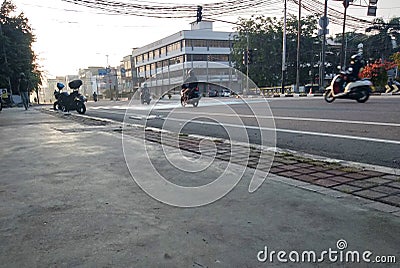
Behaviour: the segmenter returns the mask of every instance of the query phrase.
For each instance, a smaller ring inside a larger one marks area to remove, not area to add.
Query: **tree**
[[[254,16],[249,19],[239,19],[237,28],[238,36],[235,37],[232,55],[232,60],[236,68],[245,73],[247,68],[243,63],[243,54],[247,47],[253,50],[253,63],[249,65],[249,76],[259,87],[280,85],[281,77],[283,23],[282,19],[261,16],[255,17]],[[345,40],[342,40],[342,35],[337,35],[333,40],[340,45],[342,41],[346,42],[346,62],[354,54],[358,52],[358,44],[363,43],[364,47],[364,58],[370,62],[374,62],[378,59],[387,59],[394,53],[400,51],[398,44],[400,35],[400,18],[393,18],[387,24],[381,19],[375,19],[373,27],[368,28],[366,34],[362,33],[350,32],[345,33]],[[310,74],[315,74],[317,73],[316,66],[318,60],[315,55],[321,51],[321,39],[316,35],[317,21],[317,16],[308,16],[302,19],[302,29],[300,55],[300,84],[305,84],[314,80],[314,75],[310,78]],[[296,79],[297,37],[297,23],[298,19],[294,16],[289,16],[287,20],[287,53],[286,57],[287,69],[286,84],[294,84]],[[328,46],[326,52],[325,72],[334,74],[337,71],[336,66],[338,66],[340,61],[340,50],[338,46]]]
[[[249,64],[249,76],[259,87],[274,86],[281,84],[282,54],[283,20],[269,17],[259,16],[246,19],[241,18],[238,23],[239,25],[236,29],[239,35],[235,37],[232,55],[234,66],[241,71],[246,73],[246,65],[243,64],[243,54],[246,50],[248,46],[253,52],[252,64]],[[317,21],[315,16],[310,16],[302,20],[302,34],[301,39],[302,45],[301,54],[301,83],[306,83],[308,80],[308,73],[311,67],[313,61],[312,56],[316,49],[312,47],[315,40],[314,34],[316,30]],[[295,82],[296,76],[296,58],[297,36],[297,18],[292,16],[287,19],[287,55],[288,78],[287,80],[288,84]]]
[[[374,20],[374,25],[366,29],[366,32],[376,33],[373,35],[369,36],[365,43],[366,48],[366,56],[377,59],[379,58],[386,59],[391,55],[398,50],[397,40],[399,39],[400,31],[400,18],[396,17],[398,18],[393,18],[386,24],[382,18],[378,18]]]
[[[28,20],[22,12],[18,15],[15,15],[16,7],[10,0],[5,0],[0,7],[0,39],[1,43],[0,47],[1,51],[0,56],[0,87],[7,88],[12,92],[17,92],[19,73],[24,72],[29,81],[30,85],[30,90],[38,90],[39,85],[41,85],[41,72],[37,63],[36,62],[36,56],[32,49],[32,43],[36,40],[29,25]]]
[[[390,56],[390,59],[394,61],[393,62],[398,66],[400,65],[400,52],[398,52],[394,53],[394,54]]]
[[[383,89],[387,83],[388,79],[387,71],[396,67],[396,65],[394,62],[386,61],[387,60],[382,61],[380,59],[373,63],[370,63],[366,66],[365,67],[359,75],[363,78],[370,78],[374,86],[378,88],[379,91]]]

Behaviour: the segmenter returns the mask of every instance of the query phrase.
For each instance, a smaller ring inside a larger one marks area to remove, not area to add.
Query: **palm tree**
[[[400,18],[395,18],[391,19],[388,23],[385,23],[382,18],[378,18],[374,20],[374,25],[366,29],[366,32],[376,32],[376,34],[372,35],[366,42],[365,46],[366,50],[365,51],[366,57],[377,58],[376,55],[379,55],[379,58],[386,59],[395,52],[398,51],[397,41],[399,37],[400,33]]]

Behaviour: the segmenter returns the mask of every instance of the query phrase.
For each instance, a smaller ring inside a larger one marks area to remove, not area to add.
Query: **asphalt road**
[[[198,108],[188,107],[182,108],[177,100],[163,100],[155,106],[142,105],[136,101],[130,102],[108,102],[88,103],[87,115],[110,119],[133,124],[145,124],[149,126],[187,133],[223,138],[272,146],[276,143],[276,147],[325,157],[358,162],[395,168],[400,168],[400,96],[372,96],[367,103],[362,104],[349,100],[337,100],[333,103],[329,104],[319,97],[259,99],[247,99],[243,100],[230,98],[203,98]]]

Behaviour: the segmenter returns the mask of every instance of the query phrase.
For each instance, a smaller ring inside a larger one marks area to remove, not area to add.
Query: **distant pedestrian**
[[[25,110],[28,110],[29,105],[28,92],[28,82],[26,78],[24,73],[21,73],[20,75],[18,88],[19,90],[22,102],[25,108]]]

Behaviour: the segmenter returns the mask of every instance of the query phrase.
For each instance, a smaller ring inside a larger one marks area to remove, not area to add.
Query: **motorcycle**
[[[98,100],[98,96],[96,92],[93,93],[93,98],[94,102],[97,102]]]
[[[82,80],[74,80],[70,82],[69,81],[68,86],[74,91],[70,94],[61,91],[65,86],[61,83],[57,83],[58,92],[57,90],[54,91],[54,95],[57,101],[54,102],[53,107],[54,110],[60,110],[64,112],[68,112],[71,110],[76,110],[80,114],[85,114],[86,110],[85,102],[87,101],[86,97],[79,93],[79,88],[82,84]]]
[[[0,98],[0,111],[4,108],[11,108],[12,106],[11,102],[10,97],[8,94],[6,89],[1,89]]]
[[[150,104],[151,99],[150,97],[150,93],[147,91],[142,92],[144,91],[140,92],[140,94],[141,104],[148,103],[146,104]]]
[[[193,107],[197,107],[201,98],[200,93],[198,87],[194,87],[196,88],[191,89],[189,93],[184,93],[183,89],[181,92],[181,103],[182,107],[184,107],[189,104],[193,105]]]
[[[324,94],[324,98],[326,102],[330,103],[337,99],[351,99],[355,100],[360,103],[365,103],[369,98],[371,90],[372,85],[371,81],[367,79],[363,79],[350,82],[347,82],[346,76],[349,75],[344,71],[342,71],[333,78],[330,84],[326,89]]]

